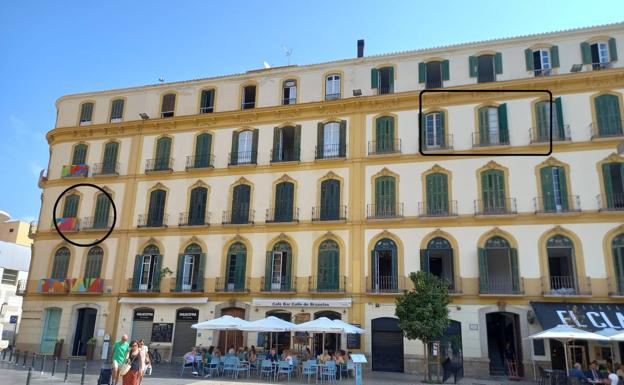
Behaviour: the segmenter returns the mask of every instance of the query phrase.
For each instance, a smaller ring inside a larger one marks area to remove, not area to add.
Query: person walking
[[[118,342],[115,343],[113,348],[112,363],[112,372],[113,380],[112,384],[117,385],[119,377],[119,368],[124,362],[129,346],[127,341],[128,337],[125,333]]]
[[[139,349],[138,342],[136,341],[132,341],[130,348],[126,355],[126,360],[128,360],[130,365],[130,369],[123,377],[123,385],[139,385],[141,382],[143,376],[145,364],[145,357],[143,351]]]

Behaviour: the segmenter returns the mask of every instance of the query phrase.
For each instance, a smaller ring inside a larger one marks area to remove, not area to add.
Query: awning
[[[547,302],[530,302],[531,305],[541,325],[544,330],[549,329],[558,325],[567,325],[587,331],[597,332],[607,328],[611,328],[617,330],[624,330],[624,304],[605,303]]]
[[[133,297],[125,297],[119,299],[118,303],[135,304],[200,304],[208,302],[208,298],[163,298],[151,297],[147,298]]]

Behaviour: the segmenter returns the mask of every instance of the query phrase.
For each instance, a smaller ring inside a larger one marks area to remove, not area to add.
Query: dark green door
[[[444,215],[448,214],[448,179],[446,174],[440,173],[434,173],[426,176],[426,187],[427,215]]]
[[[615,136],[622,135],[622,122],[618,97],[613,95],[602,95],[595,98],[595,108],[596,112],[599,136]]]
[[[332,240],[326,240],[319,246],[318,263],[318,282],[317,291],[338,291],[339,287],[339,248],[337,243]]]
[[[163,225],[164,215],[164,209],[166,196],[166,192],[163,190],[155,190],[150,193],[150,201],[148,211],[147,225],[150,227],[159,227]]]
[[[196,140],[195,153],[195,157],[193,165],[194,168],[201,168],[210,166],[210,157],[212,137],[209,133],[205,133],[199,135]]]
[[[78,216],[78,210],[80,198],[79,195],[74,194],[68,195],[65,199],[63,210],[63,218],[74,218]]]
[[[197,187],[192,190],[191,193],[188,218],[188,225],[204,225],[205,223],[206,204],[207,198],[207,189],[203,187]]]
[[[276,189],[274,218],[275,222],[293,222],[293,216],[294,184],[289,182],[284,182],[277,184]]]
[[[110,174],[118,172],[116,166],[118,154],[118,148],[119,146],[117,142],[110,142],[105,145],[103,161],[101,173],[104,174]]]
[[[605,186],[606,200],[603,204],[608,209],[619,209],[624,208],[624,163],[619,163],[611,163],[603,164],[602,167],[603,177]]]
[[[158,139],[156,149],[156,157],[154,163],[154,170],[165,170],[169,169],[169,163],[171,147],[171,138],[165,137],[161,137],[163,138]]]
[[[612,250],[614,261],[614,265],[615,273],[617,284],[618,294],[624,293],[624,234],[620,234],[613,240],[612,245]]]
[[[246,265],[246,247],[241,243],[236,243],[230,247],[227,268],[227,284],[226,290],[233,291],[242,291],[245,287]]]
[[[376,138],[375,153],[384,153],[393,152],[394,134],[394,117],[379,117],[376,122]]]
[[[234,187],[233,192],[232,212],[231,219],[231,223],[236,224],[243,224],[248,223],[249,219],[250,201],[250,186],[245,184]]]
[[[320,201],[321,205],[320,212],[320,220],[336,220],[340,219],[340,181],[333,179],[329,179],[321,182],[321,194]]]
[[[103,229],[108,227],[109,218],[110,212],[110,199],[104,194],[102,193],[97,196],[96,202],[95,213],[93,223],[93,227],[99,229]]]
[[[384,176],[382,177],[378,177],[375,182],[375,216],[380,217],[391,217],[396,216],[395,178],[391,176]]]
[[[482,187],[483,213],[502,213],[506,212],[506,206],[504,180],[504,173],[500,170],[491,170],[482,172],[481,177]]]

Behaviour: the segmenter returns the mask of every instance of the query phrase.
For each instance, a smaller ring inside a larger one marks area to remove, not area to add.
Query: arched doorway
[[[77,319],[72,350],[72,356],[82,356],[86,355],[87,343],[94,335],[95,324],[97,316],[97,310],[93,308],[85,307],[77,310]]]
[[[372,264],[371,268],[372,274],[372,292],[396,292],[398,288],[398,273],[397,250],[396,243],[392,240],[387,238],[383,238],[376,243],[373,251],[372,252]]]
[[[404,356],[403,335],[396,318],[386,317],[382,317],[371,320],[372,366],[372,371],[400,372],[404,372]]]
[[[265,343],[269,346],[268,344],[271,344],[269,349],[273,348],[277,348],[277,353],[280,354],[285,349],[290,348],[291,344],[291,332],[277,332],[270,336],[265,334]],[[292,315],[290,312],[282,310],[274,310],[266,312],[266,317],[273,316],[288,322],[292,322]]]
[[[227,331],[222,330],[219,333],[218,345],[217,345],[223,354],[227,353],[227,351],[231,346],[236,350],[244,344],[243,336],[243,332],[238,330],[234,331],[233,330]],[[245,309],[236,307],[229,307],[221,310],[221,316],[225,315],[229,315],[237,318],[245,319]]]
[[[174,331],[172,353],[172,357],[181,357],[193,347],[196,345],[197,329],[193,329],[191,326],[199,321],[199,310],[192,308],[181,308],[176,311],[176,321]]]
[[[508,361],[515,361],[518,375],[523,376],[522,358],[523,359],[520,329],[520,322],[518,314],[506,312],[493,312],[486,315],[487,341],[490,375],[506,375],[508,372],[507,365]]]
[[[325,349],[331,354],[331,353],[341,349],[341,334],[337,333],[325,333],[324,343],[325,343],[323,348],[323,334],[319,333],[314,333],[314,342],[315,352],[317,356],[323,353],[322,350]],[[337,312],[331,311],[320,311],[315,313],[314,314],[314,319],[325,317],[331,320],[337,319],[340,320],[341,318],[341,314]]]

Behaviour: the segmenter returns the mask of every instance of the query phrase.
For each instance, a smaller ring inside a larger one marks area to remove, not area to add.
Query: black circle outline
[[[56,230],[61,237],[66,241],[75,246],[82,247],[91,247],[97,245],[102,242],[111,235],[116,223],[117,215],[116,207],[112,198],[109,193],[102,188],[94,184],[90,183],[79,183],[69,187],[62,192],[57,199],[54,205],[53,210],[53,224]],[[102,192],[108,198],[111,203],[113,210],[113,222],[109,230],[103,238],[92,243],[88,244],[82,244],[72,241],[65,236],[59,229],[56,220],[56,212],[58,204],[62,196],[70,190],[81,186],[90,187],[94,188]]]

